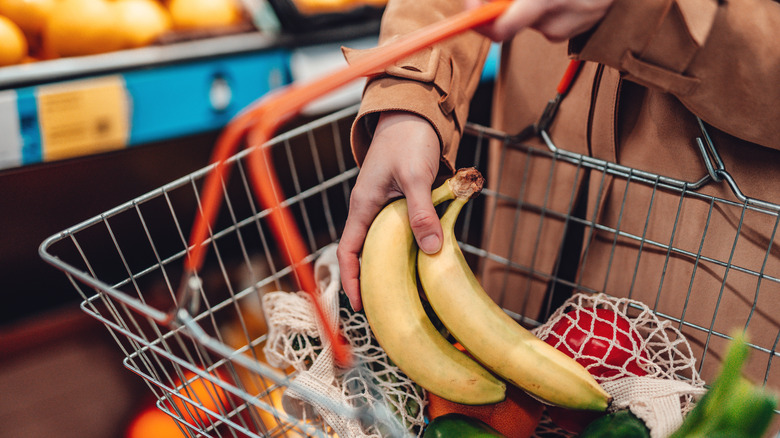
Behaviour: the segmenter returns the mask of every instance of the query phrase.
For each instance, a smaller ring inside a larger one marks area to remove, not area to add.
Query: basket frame
[[[329,403],[326,399],[296,385],[294,377],[257,360],[247,353],[263,343],[264,337],[253,339],[242,348],[235,349],[205,330],[201,325],[211,315],[201,310],[204,304],[197,293],[191,297],[181,296],[182,287],[178,288],[178,305],[171,308],[158,308],[138,297],[131,296],[121,288],[130,285],[138,288],[136,281],[150,272],[184,257],[192,248],[187,246],[184,227],[177,225],[184,248],[168,256],[155,255],[157,261],[144,270],[134,272],[122,258],[130,277],[113,284],[100,279],[89,263],[88,256],[81,248],[77,236],[86,229],[106,224],[113,243],[118,249],[119,243],[109,224],[109,219],[131,212],[143,217],[139,206],[154,200],[164,199],[171,206],[170,192],[187,187],[198,193],[197,182],[213,171],[215,165],[210,165],[48,237],[40,246],[39,253],[46,262],[64,272],[83,298],[82,310],[105,325],[125,353],[124,366],[144,379],[158,398],[158,407],[176,419],[182,431],[195,436],[199,433],[209,436],[235,435],[262,436],[284,433],[285,426],[306,430],[307,434],[327,436],[327,431],[291,417],[256,394],[222,379],[214,372],[219,369],[239,367],[271,381],[268,392],[280,388],[292,388],[324,403]],[[529,146],[520,138],[488,128],[469,124],[465,131],[477,140],[475,162],[478,167],[484,139],[501,142],[507,147],[516,148],[560,162],[618,177],[630,184],[644,184],[659,190],[670,190],[689,197],[742,209],[743,213],[752,212],[776,218],[767,250],[768,258],[780,221],[780,204],[745,196],[726,168],[710,138],[703,123],[699,120],[703,136],[695,140],[708,172],[697,181],[683,181],[557,148],[546,129],[537,132],[547,149]],[[183,369],[224,390],[242,402],[223,410],[211,410],[196,398],[180,394],[187,382],[178,386],[170,384],[174,377],[184,381]],[[303,189],[296,186],[297,192],[281,203],[282,208],[290,208],[327,190],[348,186],[357,177],[358,167],[348,167],[345,157],[339,156],[339,174],[329,178],[318,175],[319,181],[315,186]],[[358,107],[350,107],[279,135],[262,147],[274,147],[299,137],[311,136],[314,130],[352,117]],[[571,215],[570,211],[557,219],[576,222],[593,232],[606,232],[618,238],[626,238],[672,252],[681,250],[670,243],[653,241],[641,236]],[[159,326],[158,337],[152,340],[100,312],[96,307],[109,301],[112,316],[131,311]],[[293,274],[293,268],[273,266],[271,275],[236,293],[218,305],[227,307],[256,294],[258,289],[277,284],[280,278]],[[757,277],[762,281],[780,284],[780,274],[765,273],[766,259],[760,272],[689,251],[686,256]],[[234,419],[238,412],[253,407],[272,413],[279,420],[278,429],[252,430],[260,420],[255,418],[242,422]],[[460,243],[464,252],[480,259],[488,259],[513,268],[525,268],[469,242],[464,231]],[[234,220],[234,225],[211,233],[203,245],[212,245],[225,235],[268,216],[268,211],[257,211],[250,217]],[[69,241],[87,265],[86,271],[59,257],[51,248]],[[177,375],[169,376],[149,371],[155,367],[154,363],[146,364],[146,371],[141,366],[147,353],[171,362]],[[726,199],[698,192],[700,188],[712,183],[727,183],[736,199]],[[214,357],[180,357],[165,343],[169,341],[194,343],[198,355]],[[665,319],[708,333],[707,344],[712,336],[728,339],[728,335],[663,313],[658,314]],[[188,406],[203,410],[217,421],[194,423],[187,420]],[[777,340],[771,348],[752,344],[751,347],[770,356],[763,384],[767,383],[773,357],[779,356]],[[203,291],[202,279],[185,271],[180,284],[193,291]],[[350,407],[332,407],[351,418],[364,418],[367,413]],[[231,157],[227,165],[235,165],[252,153],[247,148]],[[540,323],[521,314],[509,312],[519,322],[533,326]],[[483,192],[487,198],[500,199],[503,195],[486,188]],[[306,262],[313,263],[323,249],[315,247]],[[184,411],[170,402],[172,396],[186,402]],[[560,280],[555,272],[549,274],[529,272],[534,275],[551,275],[550,279]],[[174,282],[166,276],[169,292],[174,293]],[[552,217],[558,213],[542,208],[542,214]],[[574,282],[566,285],[580,289],[582,285]],[[126,349],[128,340],[134,350]],[[264,252],[270,250],[264,241]],[[219,432],[220,428],[227,428],[228,432]]]

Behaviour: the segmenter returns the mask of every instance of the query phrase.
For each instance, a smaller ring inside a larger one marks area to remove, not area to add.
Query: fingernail
[[[440,248],[440,241],[436,235],[430,235],[423,238],[420,242],[420,247],[424,252],[428,254],[432,254],[438,252]]]

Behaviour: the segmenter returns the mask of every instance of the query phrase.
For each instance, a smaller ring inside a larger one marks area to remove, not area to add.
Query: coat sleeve
[[[490,41],[473,31],[467,31],[397,62],[369,78],[365,88],[358,115],[352,127],[351,142],[356,162],[361,164],[369,147],[379,113],[383,111],[397,110],[415,113],[430,122],[438,134],[442,150],[442,163],[448,170],[453,171],[458,144],[468,115],[469,103],[479,83],[484,62],[490,47]],[[379,47],[417,29],[438,21],[463,10],[462,2],[450,0],[389,0],[383,16],[379,39]],[[366,52],[343,49],[348,63]]]
[[[626,79],[673,94],[687,107],[709,124],[736,137],[769,147],[780,149],[780,75],[780,2],[769,0],[615,0],[607,14],[598,26],[586,35],[574,39],[570,47],[576,57],[605,64],[620,70]]]

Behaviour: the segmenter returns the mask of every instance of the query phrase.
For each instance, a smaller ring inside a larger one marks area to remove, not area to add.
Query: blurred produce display
[[[15,64],[21,62],[26,58],[28,51],[28,45],[24,34],[20,27],[12,21],[4,16],[0,16],[0,66]]]
[[[366,22],[380,18],[387,0],[267,0],[273,11],[275,17],[283,31],[293,34],[303,33],[342,26],[352,23]]]
[[[380,8],[384,7],[386,0],[292,0],[292,2],[301,13],[308,14],[333,13],[339,13],[366,6],[371,7]]]
[[[172,18],[173,26],[177,29],[185,30],[192,29],[204,29],[226,27],[237,24],[242,20],[241,11],[238,4],[233,0],[169,0],[168,7]]]
[[[279,15],[270,18],[275,22],[282,22],[284,31],[295,32],[313,30],[317,23],[336,23],[341,18],[364,19],[369,16],[378,17],[386,0],[289,0],[270,2],[270,7],[256,8],[252,0],[0,0],[0,67],[9,65],[67,57],[82,56],[234,33],[257,31],[258,14]]]

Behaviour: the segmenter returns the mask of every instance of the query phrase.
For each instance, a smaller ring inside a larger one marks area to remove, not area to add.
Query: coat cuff
[[[466,98],[463,93],[453,89],[453,84],[459,83],[459,71],[447,56],[442,56],[440,49],[434,46],[422,50],[389,66],[383,70],[369,73],[370,78],[365,88],[358,116],[352,126],[351,139],[355,161],[360,165],[365,157],[375,129],[379,113],[385,111],[406,111],[417,115],[425,119],[432,125],[440,140],[442,162],[448,171],[454,172],[457,147],[464,124],[468,116],[468,105],[464,102],[458,101]],[[381,47],[364,50],[342,49],[347,62],[351,64],[359,62],[360,58],[370,55]]]
[[[419,116],[428,121],[433,127],[442,146],[441,157],[442,163],[449,172],[454,172],[457,148],[451,146],[459,141],[460,130],[453,116],[444,112],[438,104],[441,97],[439,90],[431,83],[422,83],[394,77],[383,77],[368,82],[365,89],[361,107],[351,129],[351,142],[354,159],[358,165],[362,165],[374,134],[379,114],[386,111],[406,111]]]
[[[687,75],[687,69],[698,52],[706,42],[718,11],[719,4],[717,0],[615,0],[604,19],[589,34],[574,39],[570,46],[579,59],[595,61],[623,71],[626,78],[646,86],[681,95],[691,94],[699,82],[698,78]]]

